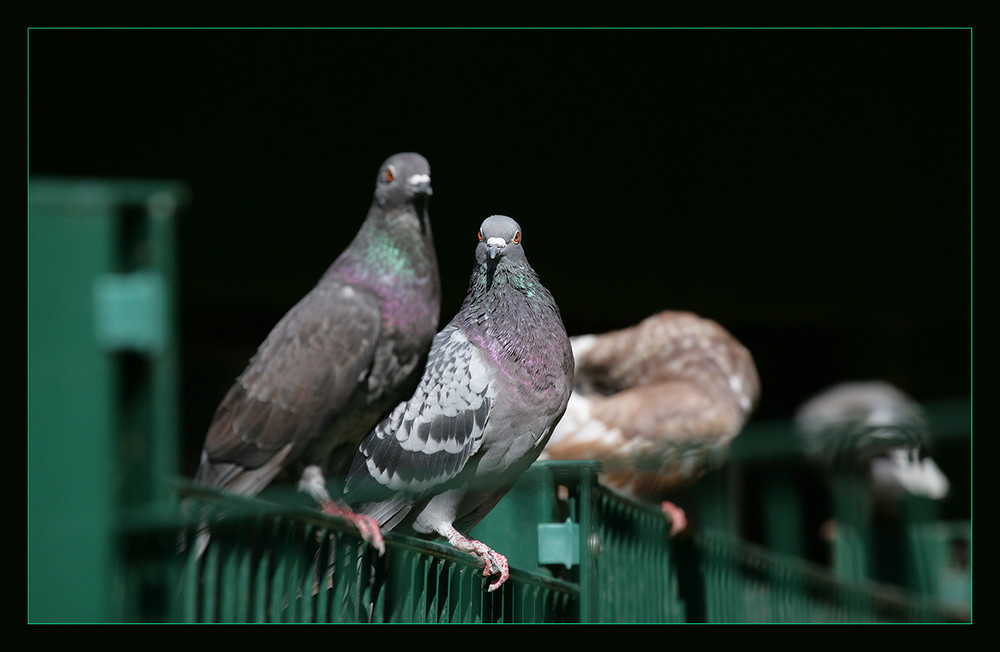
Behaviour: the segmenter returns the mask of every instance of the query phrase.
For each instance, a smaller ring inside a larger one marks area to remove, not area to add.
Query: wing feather
[[[241,469],[253,469],[278,462],[276,456],[303,447],[332,421],[346,405],[359,383],[370,370],[381,325],[379,307],[375,296],[340,282],[326,282],[316,287],[289,311],[273,329],[218,408],[206,438],[203,457],[210,463],[199,470],[199,481],[221,486],[228,484]]]
[[[373,482],[392,491],[416,494],[449,481],[460,473],[468,461],[479,449],[489,415],[492,398],[487,370],[481,359],[481,354],[456,327],[449,326],[435,337],[424,373],[412,399],[400,404],[362,443],[347,480],[347,492],[362,491]]]

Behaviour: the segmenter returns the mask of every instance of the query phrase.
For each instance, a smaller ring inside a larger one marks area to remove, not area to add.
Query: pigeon
[[[930,432],[925,414],[920,406],[901,389],[883,380],[839,382],[808,399],[796,410],[795,421],[796,429],[806,455],[828,469],[859,470],[869,476],[876,497],[892,500],[906,494],[939,500],[949,493],[949,481],[929,454]]]
[[[759,400],[760,382],[752,356],[744,346],[716,322],[690,312],[665,310],[652,315],[635,325],[611,332],[575,336],[571,339],[575,361],[575,385],[565,417],[561,420],[542,455],[545,459],[598,460],[602,466],[599,481],[616,492],[639,501],[659,503],[670,519],[674,537],[687,528],[686,512],[666,498],[676,490],[692,484],[707,471],[720,466],[727,457],[730,443],[741,431]]]
[[[439,322],[441,287],[427,206],[431,191],[429,163],[418,153],[397,153],[386,160],[378,171],[373,201],[355,238],[326,271],[315,286],[275,326],[217,408],[206,437],[194,482],[244,496],[255,496],[284,471],[300,478],[298,488],[316,500],[325,512],[352,520],[368,541],[384,551],[381,535],[370,519],[359,518],[331,499],[326,486],[327,476],[345,475],[358,444],[395,405],[413,393]]]
[[[385,531],[395,530],[430,539],[442,536],[455,548],[478,557],[485,577],[495,576],[486,589],[493,592],[509,578],[507,558],[483,543],[461,534],[478,523],[498,502],[527,467],[537,458],[566,407],[572,389],[573,359],[569,339],[552,294],[542,284],[523,251],[521,226],[508,216],[494,215],[482,222],[468,292],[458,313],[434,338],[424,372],[412,397],[399,405],[362,441],[346,481],[344,496],[352,508],[375,519]]]

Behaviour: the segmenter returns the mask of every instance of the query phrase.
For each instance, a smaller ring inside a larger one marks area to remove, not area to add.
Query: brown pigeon
[[[601,483],[635,499],[660,503],[670,517],[675,535],[686,527],[685,513],[666,499],[672,491],[690,484],[726,459],[731,440],[738,435],[759,399],[760,387],[756,366],[748,350],[718,323],[689,312],[662,311],[631,327],[596,335],[575,336],[571,338],[576,366],[574,391],[565,414],[544,451],[545,459],[593,459],[602,462]]]

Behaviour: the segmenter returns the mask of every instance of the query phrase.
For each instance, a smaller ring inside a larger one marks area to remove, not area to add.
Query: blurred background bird
[[[935,520],[939,502],[949,494],[950,482],[931,456],[931,430],[923,408],[901,389],[883,380],[841,382],[819,392],[800,405],[794,417],[795,432],[812,476],[829,500],[827,517],[819,522],[816,542],[822,544],[831,564],[843,572],[861,574],[892,583],[911,583],[913,569],[925,567],[919,550],[911,544],[923,530],[911,526]],[[818,514],[822,513],[822,503],[813,500],[812,509]]]
[[[751,353],[718,323],[686,311],[661,311],[630,327],[601,334],[582,335],[571,338],[575,360],[574,390],[565,415],[556,428],[544,452],[543,459],[594,459],[601,462],[600,482],[618,492],[641,501],[659,503],[671,521],[671,531],[675,536],[687,527],[687,515],[669,499],[672,493],[697,481],[706,472],[723,464],[732,441],[740,432],[759,401],[760,381]]]
[[[898,387],[882,380],[839,382],[803,402],[796,412],[795,425],[804,452],[808,458],[828,469],[843,471],[860,471],[867,475],[876,498],[895,499],[904,493],[934,499],[944,498],[949,490],[949,481],[930,455],[931,439],[927,419],[920,405]]]

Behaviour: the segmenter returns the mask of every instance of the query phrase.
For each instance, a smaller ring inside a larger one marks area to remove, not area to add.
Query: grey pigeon
[[[949,490],[949,481],[929,454],[930,430],[923,409],[901,389],[884,380],[840,382],[814,395],[799,407],[795,416],[796,428],[805,452],[810,458],[827,468],[861,472],[868,476],[877,499],[893,500],[904,493],[935,499],[945,498]]]
[[[523,471],[536,459],[564,411],[572,388],[573,360],[569,340],[555,301],[525,257],[520,226],[507,216],[491,216],[482,223],[469,290],[458,314],[434,338],[425,371],[413,396],[399,406],[363,441],[348,476],[345,497],[358,512],[372,516],[385,531],[397,529],[425,537],[443,536],[456,548],[477,555],[484,565],[483,576],[497,575],[487,589],[496,590],[510,576],[506,558],[483,543],[460,534],[480,521],[499,501]]]
[[[440,283],[427,204],[431,193],[429,164],[422,155],[402,152],[384,161],[378,172],[373,202],[355,238],[327,270],[316,285],[275,326],[218,407],[205,441],[195,482],[246,496],[256,495],[285,470],[300,478],[299,488],[314,498],[326,512],[354,520],[364,536],[381,548],[381,535],[368,519],[357,519],[332,501],[325,486],[328,474],[345,474],[359,443],[394,406],[413,392],[440,317]]]
[[[674,535],[686,527],[686,513],[667,499],[672,492],[690,484],[726,459],[730,443],[740,432],[759,400],[760,386],[756,368],[750,352],[717,322],[684,311],[663,311],[647,317],[634,326],[600,334],[573,336],[572,342],[576,366],[575,387],[565,416],[556,428],[542,456],[549,459],[593,459],[602,462],[601,483],[625,495],[643,501],[660,503],[671,519]]]

